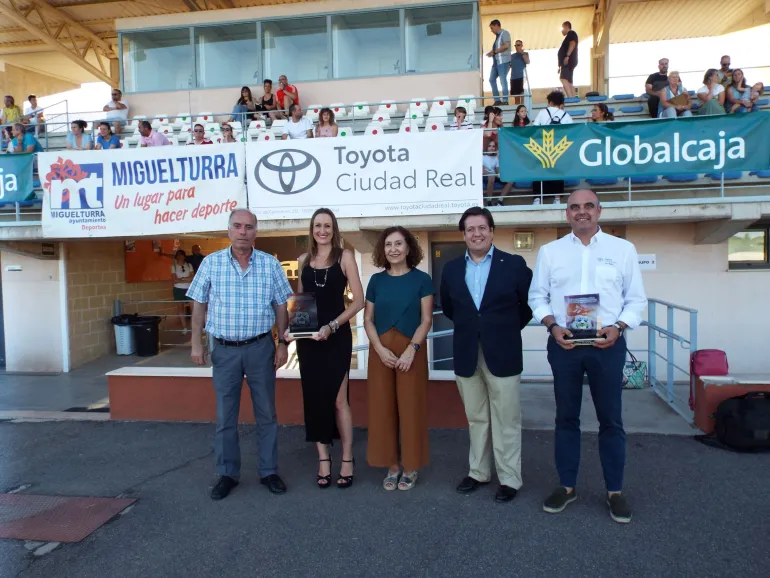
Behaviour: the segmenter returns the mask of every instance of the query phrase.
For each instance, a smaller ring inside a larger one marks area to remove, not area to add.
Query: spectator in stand
[[[43,108],[38,105],[36,95],[29,95],[28,97],[29,105],[25,105],[24,110],[24,117],[30,125],[32,131],[36,131],[38,136],[41,136],[45,131],[45,122]]]
[[[751,101],[754,106],[754,110],[758,110],[757,102],[764,92],[764,84],[761,82],[757,82],[752,86],[751,91]]]
[[[486,149],[482,159],[483,167],[483,183],[485,194],[488,198],[488,205],[503,205],[503,200],[500,198],[493,199],[494,193],[494,187],[496,180],[499,180],[499,159],[496,140],[489,140],[486,145]],[[501,197],[509,195],[513,187],[513,183],[507,183],[500,181],[503,186]]]
[[[83,120],[76,120],[71,123],[71,131],[66,138],[66,148],[69,150],[92,150],[94,145],[91,135],[86,133],[87,123]]]
[[[573,78],[574,70],[578,63],[578,43],[579,41],[577,33],[572,28],[570,21],[564,21],[562,28],[562,33],[565,37],[558,52],[559,73],[561,82],[567,97],[574,97],[576,93],[573,83]]]
[[[221,126],[222,134],[222,138],[220,142],[225,143],[234,143],[238,142],[234,135],[233,128],[229,124],[223,123]]]
[[[523,40],[516,40],[514,46],[515,50],[511,56],[511,96],[524,95],[524,76],[526,67],[530,62],[528,52],[523,51]]]
[[[170,146],[171,144],[164,135],[153,130],[150,121],[142,120],[139,125],[139,131],[141,136],[140,143],[140,147]]]
[[[659,118],[667,118],[688,117],[692,117],[691,106],[691,98],[687,91],[682,85],[679,72],[673,71],[668,74],[669,84],[658,92],[660,100],[660,107]],[[669,102],[673,99],[676,99],[676,103]]]
[[[11,125],[18,122],[25,124],[26,119],[23,116],[22,111],[18,105],[15,105],[15,101],[12,95],[6,95],[4,98],[4,107],[0,116],[0,124],[6,124]]]
[[[704,76],[704,85],[696,91],[696,95],[700,103],[700,107],[697,112],[700,116],[725,114],[724,104],[726,95],[724,86],[720,82],[719,71],[715,69],[709,69]]]
[[[512,126],[517,127],[522,127],[527,126],[532,123],[528,117],[528,111],[525,105],[519,105],[516,110]]]
[[[12,132],[13,136],[9,145],[7,153],[15,154],[24,153],[43,152],[43,149],[39,142],[32,133],[27,132],[24,124],[16,122],[13,126]]]
[[[289,83],[286,75],[281,75],[279,78],[279,83],[276,95],[278,105],[281,111],[289,111],[292,104],[296,104],[300,106],[299,94],[297,88]]]
[[[482,129],[490,129],[484,131],[483,138],[483,150],[486,150],[487,144],[490,140],[494,140],[496,145],[498,141],[498,129],[503,127],[502,112],[500,108],[489,106],[485,108],[484,118],[484,122],[481,126]]]
[[[199,124],[195,124],[193,128],[193,138],[186,145],[210,145],[214,143],[210,139],[206,138],[204,125]]]
[[[110,123],[106,121],[99,122],[99,135],[97,136],[95,148],[97,150],[101,150],[118,149],[123,148],[119,138],[112,132]]]
[[[473,123],[467,119],[467,111],[463,106],[458,106],[455,110],[454,115],[454,119],[452,123],[449,127],[449,130],[468,130],[473,128]]]
[[[283,130],[282,139],[304,139],[313,137],[313,123],[307,117],[303,116],[303,112],[301,108],[298,104],[292,104],[289,109],[290,118],[284,126]]]
[[[232,110],[232,114],[231,121],[239,121],[245,125],[247,121],[256,119],[256,115],[254,113],[258,110],[257,105],[248,86],[243,86],[241,90],[240,96]]]
[[[610,111],[608,106],[604,103],[596,103],[593,108],[591,114],[590,122],[601,122],[614,121],[614,114]]]
[[[0,128],[0,152],[6,152],[7,145],[9,145],[13,137],[12,130],[12,126],[4,126]]]
[[[173,284],[172,292],[173,300],[178,302],[177,310],[181,321],[183,336],[190,332],[190,300],[186,294],[194,275],[194,271],[192,266],[189,262],[185,251],[180,249],[176,251],[173,262],[171,266],[171,273]]]
[[[662,89],[668,85],[669,81],[668,74],[669,60],[666,58],[661,58],[658,64],[659,72],[651,74],[647,79],[645,85],[645,91],[648,96],[648,107],[651,118],[658,118],[660,103],[660,99],[658,95]]]
[[[720,84],[726,89],[732,83],[732,79],[733,71],[730,67],[731,63],[730,55],[724,55],[721,59],[720,64],[721,68],[718,72],[718,79]]]
[[[273,82],[269,79],[265,79],[263,85],[264,94],[257,100],[257,110],[262,111],[265,119],[269,118],[275,120],[285,118],[284,114],[277,111],[278,105],[278,101],[276,95],[273,94]]]
[[[106,120],[112,122],[114,135],[120,135],[124,127],[127,122],[129,110],[127,103],[122,100],[122,92],[118,89],[112,89],[111,95],[112,100],[103,107],[103,111],[106,112]]]
[[[333,112],[330,108],[326,107],[320,110],[318,118],[318,122],[315,128],[315,137],[319,138],[326,137],[337,137],[339,128],[335,121],[335,116]]]
[[[494,105],[508,104],[508,74],[511,64],[511,37],[509,32],[503,29],[499,20],[496,19],[490,22],[490,30],[495,36],[493,47],[486,55],[494,59],[491,67],[489,80],[494,99]],[[500,99],[497,83],[499,77],[502,88],[502,102]]]
[[[728,103],[726,107],[728,113],[740,113],[751,112],[754,108],[754,104],[751,100],[751,90],[747,85],[743,71],[740,69],[734,69],[732,77],[732,81],[726,92],[726,99]]]
[[[540,111],[532,124],[537,125],[568,124],[572,124],[573,120],[569,114],[564,111],[564,94],[558,91],[553,91],[547,95],[547,107]]]

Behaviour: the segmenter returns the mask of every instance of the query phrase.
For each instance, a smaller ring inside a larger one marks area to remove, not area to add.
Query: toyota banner
[[[308,219],[318,207],[329,207],[339,217],[379,217],[463,212],[468,207],[482,204],[482,131],[447,131],[397,135],[256,142],[248,143],[246,149],[246,165],[249,207],[262,219]]]

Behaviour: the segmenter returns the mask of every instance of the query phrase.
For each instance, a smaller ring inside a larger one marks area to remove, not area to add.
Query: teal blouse
[[[398,276],[393,276],[384,271],[377,273],[370,278],[366,293],[366,300],[375,305],[374,323],[379,336],[394,328],[407,337],[411,338],[421,322],[421,298],[435,293],[431,278],[427,273],[415,268],[405,274]]]

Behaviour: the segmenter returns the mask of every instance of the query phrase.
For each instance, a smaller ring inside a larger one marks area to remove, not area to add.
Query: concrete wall
[[[78,84],[40,72],[33,71],[10,64],[4,60],[8,57],[3,57],[0,61],[0,94],[4,95],[9,94],[13,96],[17,105],[23,109],[23,104],[29,94],[34,94],[39,97],[79,88]]]
[[[62,372],[66,366],[63,352],[62,313],[62,292],[64,288],[60,278],[60,261],[52,259],[37,259],[31,256],[3,251],[0,255],[0,263],[2,267],[3,319],[6,353],[6,370],[21,372]],[[20,268],[21,270],[7,270],[10,268]]]

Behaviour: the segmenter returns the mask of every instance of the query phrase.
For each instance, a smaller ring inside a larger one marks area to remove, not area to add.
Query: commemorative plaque
[[[582,295],[565,296],[565,302],[567,314],[566,328],[572,333],[572,337],[565,337],[565,341],[581,346],[593,345],[594,343],[607,341],[604,337],[600,337],[596,334],[601,328],[600,320],[598,315],[599,307],[599,294],[584,294]]]
[[[291,339],[312,338],[316,337],[319,332],[317,306],[314,293],[298,293],[289,297],[287,305],[289,320],[289,336]]]

